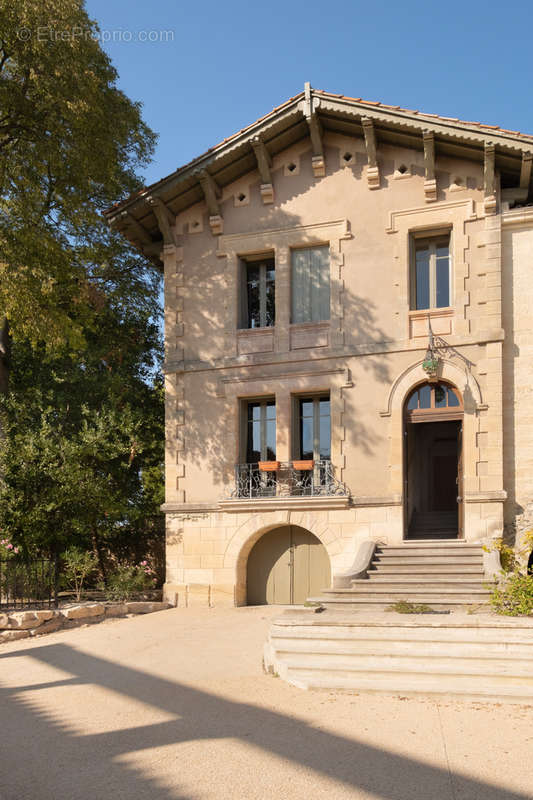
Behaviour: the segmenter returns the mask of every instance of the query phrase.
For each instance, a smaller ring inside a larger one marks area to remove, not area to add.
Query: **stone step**
[[[449,597],[463,597],[469,602],[475,602],[475,598],[471,601],[470,598],[489,597],[491,593],[490,589],[483,587],[478,587],[466,590],[460,586],[447,587],[443,586],[434,586],[430,584],[412,584],[405,590],[398,590],[395,586],[387,583],[370,585],[370,581],[362,581],[358,583],[352,582],[352,588],[344,589],[324,589],[323,594],[328,597],[350,597],[391,598],[391,602],[395,602],[399,599],[405,599],[406,593],[417,598],[422,595],[429,598],[428,603],[433,597],[437,599]]]
[[[276,650],[288,669],[298,669],[327,670],[328,672],[359,673],[375,675],[393,673],[412,676],[421,674],[428,675],[455,676],[487,676],[509,682],[518,677],[533,690],[533,658],[516,658],[510,659],[494,657],[487,658],[479,657],[455,657],[416,655],[380,654],[344,654],[328,652],[320,653],[286,653]]]
[[[492,680],[487,676],[482,682],[478,676],[449,676],[420,674],[415,676],[395,674],[378,675],[374,673],[371,677],[361,673],[353,673],[346,675],[339,673],[333,673],[323,676],[319,671],[291,669],[279,674],[288,682],[302,689],[358,691],[363,691],[367,693],[435,697],[454,697],[465,700],[481,702],[500,702],[522,704],[533,704],[533,687],[528,683],[524,685],[522,677],[512,681]]]
[[[271,640],[279,656],[294,653],[321,654],[330,653],[346,656],[356,655],[391,656],[419,656],[422,646],[424,657],[524,659],[529,663],[533,662],[533,642],[469,641],[450,641],[447,637],[436,641],[424,639],[422,645],[419,639],[384,638],[378,639],[367,638],[361,639],[350,637],[341,639],[337,638],[323,638],[303,637],[272,631]],[[367,631],[368,637],[373,632]]]
[[[316,640],[324,639],[330,642],[361,641],[386,642],[406,641],[426,643],[431,642],[445,642],[452,646],[456,643],[478,642],[490,648],[494,644],[514,645],[533,644],[533,620],[526,618],[522,620],[489,616],[451,615],[421,615],[373,614],[362,616],[356,615],[352,612],[329,611],[319,615],[307,614],[303,621],[291,615],[287,621],[276,621],[272,624],[270,635],[272,639],[289,637],[293,639]]]
[[[488,605],[488,596],[479,596],[473,599],[471,595],[445,595],[435,596],[419,595],[415,593],[411,594],[404,592],[396,596],[392,595],[372,595],[368,597],[354,594],[350,596],[336,596],[326,595],[309,598],[311,602],[319,603],[326,608],[340,608],[347,609],[351,607],[355,609],[384,611],[400,600],[416,604],[425,604],[436,610],[441,610],[474,605]]]
[[[352,588],[361,587],[365,589],[374,591],[374,587],[379,587],[379,591],[384,587],[390,587],[395,591],[425,590],[427,588],[435,587],[439,589],[445,590],[449,588],[459,588],[463,591],[469,591],[472,589],[486,589],[488,585],[486,580],[482,578],[476,580],[453,576],[422,579],[420,577],[404,576],[396,577],[375,575],[371,578],[365,579],[355,579],[351,581]]]
[[[424,574],[475,574],[484,575],[483,564],[471,564],[469,563],[462,565],[439,564],[437,565],[421,563],[411,564],[403,564],[373,563],[369,569],[368,575],[380,574],[401,573],[412,573],[413,575]]]
[[[483,565],[483,559],[482,555],[436,555],[438,556],[425,555],[407,554],[402,556],[394,554],[378,553],[373,560],[373,564],[399,565],[416,566],[420,564],[437,565],[465,565]]]
[[[442,545],[431,543],[432,545],[416,543],[409,543],[399,546],[391,546],[381,547],[377,549],[375,555],[379,557],[394,557],[407,555],[410,557],[415,556],[465,556],[469,557],[473,556],[482,557],[483,553],[482,549],[477,545],[467,545],[463,544],[455,545]]]

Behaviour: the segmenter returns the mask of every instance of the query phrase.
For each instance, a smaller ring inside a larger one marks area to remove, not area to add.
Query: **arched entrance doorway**
[[[247,605],[278,604],[302,604],[311,595],[318,593],[330,585],[330,563],[326,549],[319,539],[308,531],[298,526],[284,526],[264,534],[254,545],[249,556],[247,566]]]
[[[440,539],[461,537],[463,527],[462,476],[462,452],[463,400],[457,388],[448,383],[443,381],[434,383],[423,383],[414,388],[407,397],[404,406],[404,508],[406,537],[416,539]]]

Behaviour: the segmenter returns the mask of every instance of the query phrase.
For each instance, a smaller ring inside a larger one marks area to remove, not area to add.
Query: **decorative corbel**
[[[171,245],[176,246],[176,240],[174,232],[175,221],[175,217],[165,204],[161,198],[156,196],[149,196],[145,199],[152,208],[156,217],[160,231],[162,233],[164,245]]]
[[[274,192],[271,172],[272,160],[264,142],[260,137],[255,137],[251,142],[257,162],[258,169],[261,179],[260,193],[264,204],[270,204],[274,202]]]
[[[223,221],[219,201],[221,194],[221,190],[211,174],[204,169],[198,172],[198,179],[203,191],[207,206],[209,215],[209,223],[211,230],[214,235],[222,234],[223,230]]]
[[[529,190],[531,176],[533,157],[533,153],[529,152],[523,152],[522,155],[521,171],[520,176],[520,188],[522,189]]]
[[[304,104],[306,120],[309,128],[312,146],[312,166],[315,177],[321,177],[325,176],[325,159],[323,145],[323,135],[321,123],[314,107],[313,100],[312,91],[309,83],[307,82],[304,87],[305,97],[305,104]]]
[[[485,214],[494,214],[496,211],[495,173],[495,145],[486,142],[484,149],[484,208]]]
[[[370,189],[376,189],[380,187],[380,178],[379,169],[377,161],[377,150],[375,130],[373,120],[369,118],[363,117],[361,121],[362,123],[368,162],[367,171],[367,181]]]
[[[435,148],[434,133],[426,130],[423,134],[424,161],[425,177],[424,186],[425,202],[432,202],[437,200],[437,188],[435,170]]]

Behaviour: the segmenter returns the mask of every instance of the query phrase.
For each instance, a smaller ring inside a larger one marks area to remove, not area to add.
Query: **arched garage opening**
[[[277,604],[284,605],[304,603],[308,597],[318,593],[330,585],[330,563],[326,549],[319,539],[307,530],[298,526],[289,525],[274,529],[263,535],[254,545],[248,558],[247,567],[247,605]]]

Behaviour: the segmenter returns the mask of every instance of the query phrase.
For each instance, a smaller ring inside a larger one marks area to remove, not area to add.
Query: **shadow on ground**
[[[209,740],[232,738],[344,784],[356,797],[365,793],[384,800],[420,800],[437,799],[529,800],[529,796],[461,775],[452,777],[447,770],[364,744],[355,737],[350,739],[317,729],[287,715],[251,705],[238,703],[101,658],[83,653],[62,643],[1,654],[0,659],[9,659],[13,674],[17,674],[17,658],[27,657],[70,674],[70,678],[0,690],[2,758],[4,778],[7,774],[6,765],[19,762],[29,765],[27,771],[18,768],[18,786],[0,789],[2,800],[65,798],[157,798],[161,800],[192,800],[192,796],[161,785],[154,777],[128,764],[120,763],[120,758],[144,750],[189,741],[206,740],[205,760],[209,762]],[[100,687],[175,715],[174,720],[94,734],[81,734],[72,730],[61,718],[60,709],[56,713],[44,712],[37,705],[36,694],[41,690],[77,685]],[[73,777],[68,790],[65,794],[65,770]],[[202,787],[198,786],[194,799],[202,798]],[[252,760],[248,767],[253,774],[254,765]]]

